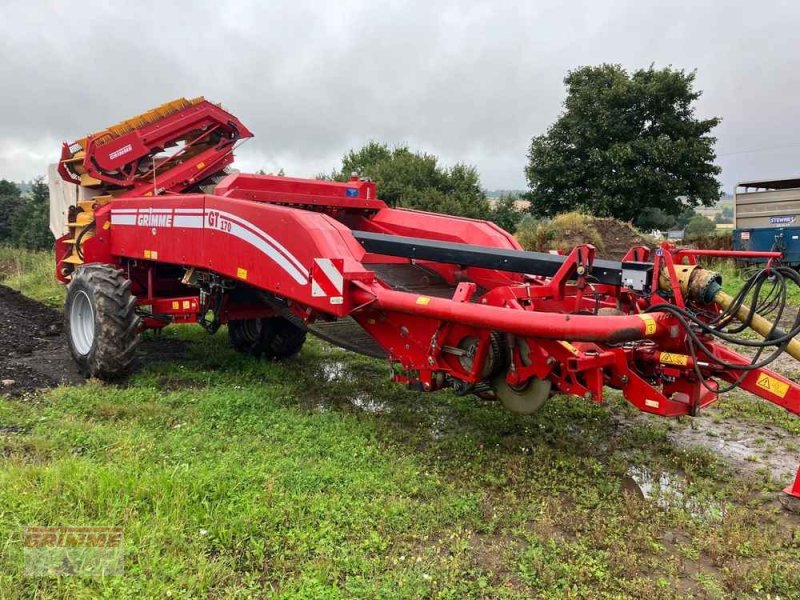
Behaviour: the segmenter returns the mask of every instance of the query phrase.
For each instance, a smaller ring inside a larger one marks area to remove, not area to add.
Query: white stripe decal
[[[302,286],[308,283],[309,272],[296,257],[274,238],[250,222],[225,211],[197,208],[178,208],[174,209],[132,208],[116,208],[111,211],[111,225],[126,225],[148,227],[150,225],[139,225],[137,216],[158,214],[172,214],[172,224],[163,226],[199,229],[206,228],[212,231],[218,231],[232,235],[256,248],[277,264]],[[215,212],[230,223],[230,228],[225,230],[209,225],[209,212]],[[334,267],[328,265],[337,273]]]
[[[250,222],[230,213],[224,211],[212,209],[206,209],[206,224],[207,222],[208,214],[210,210],[214,210],[221,216],[231,221],[240,225],[245,228],[249,228],[252,232],[281,253],[301,272],[308,278],[309,274],[307,270],[292,253],[287,250],[283,245],[268,234]]]
[[[111,225],[136,225],[136,214],[117,214],[115,211],[111,213]]]
[[[320,258],[315,260],[321,269],[328,278],[332,284],[340,294],[343,292],[343,276],[336,268],[328,258]]]
[[[230,229],[224,232],[238,238],[253,246],[269,257],[288,273],[292,278],[300,284],[304,285],[308,283],[308,274],[300,271],[282,254],[265,240],[256,234],[232,219],[229,219],[231,223]],[[217,228],[211,227],[208,221],[208,211],[206,214],[205,227],[214,231],[221,231]]]
[[[175,227],[192,228],[196,228],[203,229],[203,219],[202,215],[191,216],[189,215],[176,215],[173,219],[173,224]]]
[[[312,297],[325,297],[326,295],[325,293],[316,281],[312,280],[311,282],[312,292]]]

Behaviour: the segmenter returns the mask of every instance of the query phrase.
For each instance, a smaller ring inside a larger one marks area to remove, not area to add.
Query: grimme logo
[[[137,225],[141,226],[158,227],[172,227],[173,223],[173,215],[170,213],[143,213],[139,212],[137,219]]]
[[[105,576],[122,575],[124,570],[124,538],[122,529],[118,527],[28,527],[24,529],[23,542],[24,574],[28,576]]]
[[[128,144],[109,154],[109,159],[113,160],[131,151],[132,149],[132,144]]]

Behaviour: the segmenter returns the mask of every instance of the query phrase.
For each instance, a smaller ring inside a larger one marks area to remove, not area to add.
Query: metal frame
[[[198,322],[213,330],[227,320],[282,315],[313,328],[315,322],[350,317],[386,351],[396,381],[425,392],[452,386],[461,392],[478,391],[485,385],[483,369],[493,339],[502,338],[506,382],[515,386],[532,378],[549,379],[557,391],[602,403],[606,387],[617,388],[638,410],[664,416],[693,415],[718,398],[697,379],[695,367],[709,380],[733,381],[739,377],[698,355],[697,365],[686,352],[686,333],[672,315],[645,311],[659,302],[687,306],[677,269],[684,260],[693,263],[702,256],[746,257],[753,253],[694,251],[664,245],[652,255],[648,248],[633,247],[622,262],[598,260],[591,245],[576,246],[566,257],[523,251],[514,238],[491,223],[429,213],[390,208],[378,199],[374,183],[356,178],[343,183],[265,176],[232,174],[219,183],[212,194],[141,194],[142,188],[154,192],[152,184],[134,180],[103,205],[92,207],[93,236],[80,242],[84,262],[112,263],[126,270],[144,317],[144,328],[159,328],[175,322]],[[800,385],[767,369],[758,369],[743,378],[742,388],[800,415]],[[452,292],[447,298],[395,289],[378,266],[421,264],[442,279]],[[207,117],[201,110],[177,114],[133,132],[149,154],[155,143],[149,134],[168,124],[177,127],[157,143],[197,128],[189,116]],[[207,149],[209,163],[217,170],[231,159],[229,143]],[[709,338],[706,346],[729,362],[744,364],[749,361]],[[477,340],[470,369],[459,358],[459,343],[468,337]],[[178,193],[186,188],[185,168],[204,169],[188,161],[173,178]],[[100,164],[91,153],[100,149],[89,141],[83,163],[89,170]],[[57,241],[58,257],[67,256],[69,235]],[[626,269],[642,284],[623,286]],[[60,259],[58,274],[65,283],[71,275]],[[800,497],[800,471],[797,482],[786,492]],[[239,137],[250,133],[235,120]],[[701,308],[713,314],[720,308],[709,304]],[[216,315],[213,324],[206,321],[209,309]],[[764,379],[776,385],[772,390],[759,383]]]

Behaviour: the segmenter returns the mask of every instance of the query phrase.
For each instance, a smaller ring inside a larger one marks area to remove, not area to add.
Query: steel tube
[[[554,340],[617,343],[662,336],[669,333],[670,316],[662,313],[624,316],[610,316],[576,315],[529,311],[480,304],[456,302],[449,300],[374,287],[369,290],[353,288],[353,302],[389,311],[447,321],[525,336]]]

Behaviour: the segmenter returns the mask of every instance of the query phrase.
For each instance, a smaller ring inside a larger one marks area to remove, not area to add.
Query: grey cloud
[[[222,103],[244,121],[257,135],[239,150],[239,164],[244,170],[284,168],[289,175],[308,176],[334,168],[343,152],[370,139],[410,145],[440,155],[445,162],[465,161],[477,165],[486,188],[523,187],[525,156],[530,137],[543,132],[558,115],[563,95],[562,79],[568,69],[585,64],[616,61],[633,68],[653,63],[697,70],[702,97],[697,107],[701,116],[722,116],[717,149],[726,187],[740,179],[799,175],[795,93],[800,87],[800,46],[793,34],[800,22],[800,5],[790,2],[620,1],[588,2],[379,2],[363,0],[340,2],[210,2],[174,3],[40,2],[8,0],[0,4],[0,22],[6,24],[0,47],[0,178],[25,179],[44,172],[47,161],[57,158],[60,140],[70,140],[178,96],[202,95]]]

